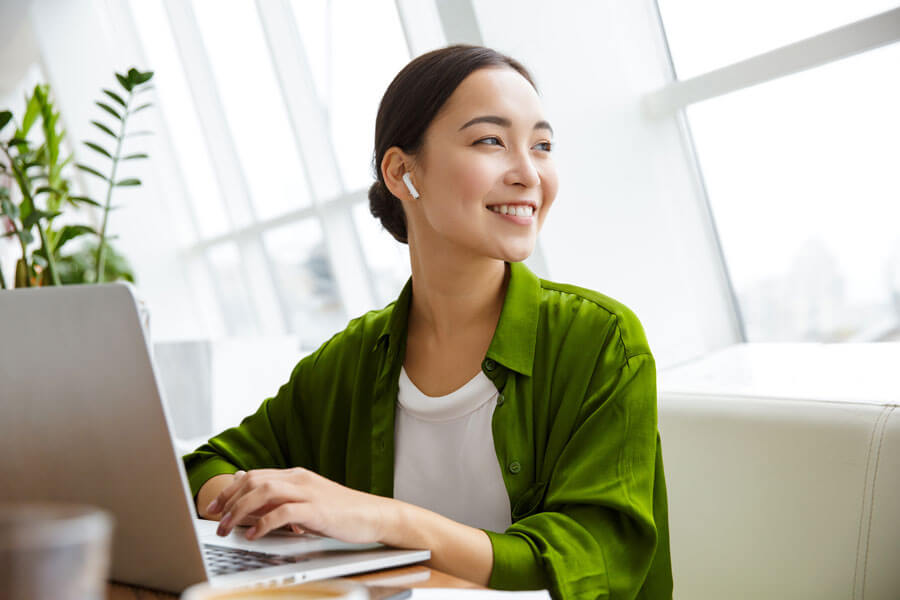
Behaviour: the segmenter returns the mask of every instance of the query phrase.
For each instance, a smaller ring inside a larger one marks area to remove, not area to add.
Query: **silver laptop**
[[[248,587],[304,581],[392,567],[430,559],[428,550],[402,550],[375,544],[359,545],[307,534],[270,534],[256,541],[245,540],[242,526],[223,539],[215,534],[216,522],[197,519],[183,466],[170,434],[172,430],[130,284],[117,283],[0,291],[0,501],[60,501],[92,504],[109,510],[115,517],[111,577],[115,581],[178,593],[191,584],[208,580],[216,587]]]

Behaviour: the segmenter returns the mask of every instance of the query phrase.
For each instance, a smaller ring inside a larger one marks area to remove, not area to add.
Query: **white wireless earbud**
[[[414,199],[419,199],[419,194],[415,187],[412,183],[410,179],[410,172],[405,172],[402,178],[406,185],[410,193]]]

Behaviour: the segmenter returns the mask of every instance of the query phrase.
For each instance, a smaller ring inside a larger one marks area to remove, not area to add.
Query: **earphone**
[[[415,187],[412,183],[410,179],[410,172],[405,172],[402,178],[406,185],[410,193],[414,199],[419,199],[419,194]]]

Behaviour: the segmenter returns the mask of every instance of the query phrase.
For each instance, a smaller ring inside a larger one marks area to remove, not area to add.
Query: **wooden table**
[[[414,588],[433,588],[488,589],[479,585],[433,569],[418,565],[384,570],[346,577],[346,579],[360,582],[366,585],[395,585]],[[108,589],[107,600],[165,600],[178,599],[177,595],[149,590],[142,588],[122,584],[110,583]]]

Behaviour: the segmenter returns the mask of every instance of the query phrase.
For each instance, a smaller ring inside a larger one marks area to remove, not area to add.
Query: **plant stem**
[[[0,289],[7,289],[7,287],[4,276],[3,277],[2,265],[0,265]]]
[[[34,209],[33,201],[30,198],[30,193],[27,192],[27,176],[23,176],[20,172],[14,160],[9,151],[9,146],[3,145],[3,149],[9,161],[9,164],[20,190],[23,194],[23,203],[28,200],[30,210]],[[12,224],[19,240],[22,251],[22,259],[26,273],[25,286],[30,288],[30,283],[32,268],[28,260],[27,245],[24,238],[24,232],[17,227],[14,220],[10,218]]]
[[[56,269],[55,260],[46,238],[45,232],[43,227],[38,221],[37,225],[40,238],[47,260],[47,269],[50,275],[51,280],[55,286],[61,285],[61,283]]]
[[[104,213],[100,235],[100,242],[97,250],[96,263],[96,283],[103,283],[105,261],[105,242],[106,230],[110,208],[111,196],[114,185],[116,172],[125,131],[125,124],[128,113],[128,107],[133,94],[129,92],[122,118],[120,128],[120,133],[117,140],[117,146],[113,158],[112,169],[110,177],[104,209]]]

